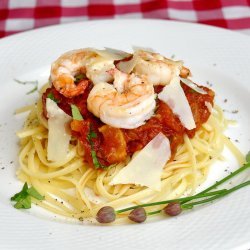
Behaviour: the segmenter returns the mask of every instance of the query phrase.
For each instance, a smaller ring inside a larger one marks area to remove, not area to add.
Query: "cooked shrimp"
[[[191,73],[189,69],[183,66],[180,72],[180,77],[184,78],[188,78],[186,77],[190,76]]]
[[[86,79],[81,81],[77,84],[75,82],[75,76],[78,74],[86,74],[86,69],[84,66],[89,58],[95,54],[90,51],[83,49],[76,50],[70,51],[64,54],[57,59],[52,65],[51,70],[50,79],[55,88],[62,94],[67,97],[72,97],[83,93],[88,84],[88,82]]]
[[[177,62],[174,61],[166,58],[159,54],[145,51],[141,50],[137,50],[134,55],[137,59],[135,60],[137,61],[134,69],[133,72],[140,75],[145,75],[150,83],[154,85],[165,85],[169,84],[172,78],[179,75],[183,64],[181,61]]]
[[[130,129],[138,127],[144,124],[146,120],[152,116],[156,105],[153,85],[148,83],[146,79],[140,78],[134,74],[128,75],[117,70],[113,70],[114,84],[110,84],[105,82],[100,83],[94,86],[89,95],[87,100],[88,110],[101,120],[104,123],[114,127]]]
[[[104,58],[97,54],[94,50],[90,49],[80,49],[67,52],[60,57],[52,64],[50,77],[53,85],[60,93],[67,97],[73,97],[83,93],[87,86],[90,80],[95,84],[101,81],[109,82],[113,79],[111,75],[106,72],[115,67],[112,60]],[[80,74],[85,75],[89,78],[87,79],[82,79],[76,84],[76,76]]]
[[[100,82],[111,82],[113,79],[112,75],[109,73],[108,73],[111,69],[115,68],[114,61],[115,60],[108,59],[100,56],[96,56],[89,59],[86,65],[86,75],[94,84],[98,84]]]
[[[180,71],[184,77],[183,65],[182,61],[174,61],[166,58],[159,54],[141,50],[136,50],[133,56],[130,60],[121,60],[120,62],[116,63],[116,67],[120,70],[126,73],[129,73],[133,72],[140,76],[144,76],[147,77],[148,82],[154,85],[165,85],[169,84],[172,78],[179,75]],[[186,72],[189,69],[185,68]],[[184,73],[187,75],[187,72]]]

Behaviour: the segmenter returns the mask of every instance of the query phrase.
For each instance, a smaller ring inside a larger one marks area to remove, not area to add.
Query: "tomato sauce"
[[[208,88],[199,86],[207,92],[207,94],[201,94],[183,84],[181,84],[187,98],[193,114],[196,125],[196,129],[187,130],[181,123],[178,117],[174,114],[167,104],[157,99],[157,105],[155,113],[144,125],[134,129],[126,129],[114,128],[101,122],[102,121],[87,110],[87,98],[93,86],[90,82],[88,86],[83,94],[72,98],[67,98],[62,95],[53,87],[46,90],[42,97],[43,103],[43,112],[45,117],[47,117],[46,106],[46,98],[52,95],[59,107],[65,111],[68,115],[72,116],[70,104],[73,104],[77,106],[83,117],[83,121],[73,121],[71,124],[71,134],[80,141],[85,151],[84,160],[92,166],[97,168],[107,166],[124,161],[128,155],[130,156],[135,152],[140,150],[160,132],[166,135],[170,141],[172,156],[172,160],[179,145],[183,143],[184,134],[186,134],[191,138],[194,136],[196,131],[200,129],[201,125],[208,120],[210,113],[204,102],[209,102],[213,107],[214,92]],[[157,85],[154,92],[159,93],[163,87]]]

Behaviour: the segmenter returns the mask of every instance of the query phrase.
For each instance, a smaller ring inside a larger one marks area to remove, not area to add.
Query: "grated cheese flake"
[[[110,185],[121,184],[132,184],[144,186],[148,187],[153,190],[160,191],[161,189],[161,177],[162,171],[165,165],[169,159],[171,155],[170,143],[167,137],[163,133],[159,133],[156,137],[151,140],[123,169],[117,174],[111,182]]]

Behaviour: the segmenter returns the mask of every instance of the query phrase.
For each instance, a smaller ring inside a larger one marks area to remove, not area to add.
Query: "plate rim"
[[[178,23],[178,25],[182,25],[184,23],[185,25],[204,26],[208,27],[213,30],[223,30],[223,32],[229,32],[232,34],[237,34],[237,36],[248,37],[247,39],[250,39],[250,37],[247,35],[239,33],[222,28],[215,27],[207,25],[201,24],[191,23],[176,21],[163,20],[155,19],[135,19],[131,18],[131,19],[115,19],[96,20],[84,21],[72,22],[74,23],[59,24],[43,27],[36,29],[30,30],[9,36],[4,38],[0,40],[0,49],[3,40],[5,41],[9,39],[15,39],[19,37],[24,35],[24,33],[29,35],[30,34],[34,32],[41,32],[39,31],[44,30],[55,29],[56,27],[63,26],[69,26],[75,24],[82,24],[87,25],[88,22],[95,23],[108,22],[112,21],[125,22],[129,20],[131,21],[135,21],[135,20],[143,23],[146,20],[151,22],[153,20],[157,22],[162,22],[175,23],[173,24]],[[249,244],[250,247],[250,241],[248,242],[243,244],[242,246]]]
[[[171,23],[179,25],[197,26],[204,27],[215,30],[219,30],[222,32],[228,32],[232,34],[237,34],[237,36],[241,36],[246,38],[250,40],[250,35],[245,34],[240,32],[236,30],[227,29],[222,27],[214,26],[206,24],[190,22],[181,21],[177,20],[159,19],[155,18],[136,18],[116,19],[109,18],[107,19],[86,20],[80,21],[75,21],[67,23],[55,24],[50,25],[22,31],[7,36],[0,39],[0,44],[1,46],[1,42],[7,40],[5,39],[10,39],[14,38],[34,32],[52,29],[63,26],[77,25],[82,24],[84,25],[88,23],[101,23],[106,22],[108,23],[112,21],[113,22],[143,22],[147,21],[154,22]]]

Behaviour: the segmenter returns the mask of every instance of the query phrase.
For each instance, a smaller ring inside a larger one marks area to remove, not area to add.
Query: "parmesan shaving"
[[[155,53],[155,50],[153,48],[147,47],[136,46],[132,46],[133,51],[135,52],[139,50],[143,50],[143,51]]]
[[[194,90],[195,91],[201,94],[207,94],[207,92],[201,88],[199,87],[189,79],[185,78],[180,78],[183,83]]]
[[[114,60],[121,60],[129,56],[131,55],[123,51],[109,48],[105,48],[104,50],[100,50],[91,48],[89,49],[94,52],[100,56],[107,59]]]
[[[146,145],[128,164],[128,165],[121,170],[114,178],[109,185],[122,184],[133,184],[137,185],[146,186],[153,190],[160,191],[161,189],[161,177],[162,171],[165,165],[169,159],[171,155],[170,143],[167,137],[162,133],[160,133]]]
[[[180,79],[179,77],[175,77],[171,80],[170,84],[165,86],[163,90],[159,93],[158,98],[167,104],[172,110],[174,114],[178,116],[183,126],[190,130],[196,127],[192,112],[190,106],[183,90],[180,84]]]
[[[65,113],[62,109],[60,109],[54,101],[48,98],[46,100],[46,108],[48,115],[48,139],[47,156],[48,160],[56,162],[62,161],[66,160],[68,151],[69,151],[69,145],[71,137],[67,132],[66,130],[66,126],[72,119],[72,117],[71,117]]]
[[[138,57],[134,55],[130,60],[126,61],[121,61],[116,64],[117,69],[118,69],[123,72],[128,74],[132,72],[138,61]]]

